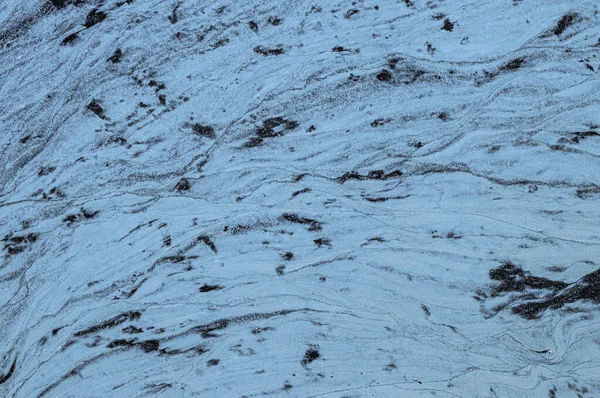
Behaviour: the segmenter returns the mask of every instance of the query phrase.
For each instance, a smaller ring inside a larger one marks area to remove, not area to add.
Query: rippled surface
[[[3,238],[0,265],[0,395],[10,397],[256,396],[343,397],[400,396],[563,397],[600,395],[600,322],[600,204],[600,28],[597,1],[427,1],[335,2],[291,1],[266,2],[34,0],[0,2],[0,231]]]

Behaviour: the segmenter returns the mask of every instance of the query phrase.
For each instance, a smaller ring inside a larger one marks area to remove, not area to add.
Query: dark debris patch
[[[262,125],[255,128],[254,133],[256,135],[247,140],[243,147],[248,148],[259,146],[263,143],[265,138],[274,138],[283,136],[286,132],[298,128],[298,121],[289,120],[282,116],[278,116],[265,119],[262,123]]]
[[[199,288],[200,293],[204,293],[217,290],[222,290],[224,287],[220,285],[211,285],[205,284]]]
[[[217,247],[207,235],[202,235],[197,237],[197,240],[202,242],[208,246],[214,253],[217,253],[218,251]]]
[[[529,320],[538,319],[546,310],[558,310],[569,304],[584,302],[600,303],[600,269],[589,273],[573,283],[568,283],[534,276],[509,262],[505,262],[499,267],[490,271],[490,279],[496,282],[491,288],[491,297],[501,297],[510,296],[508,304],[496,306],[493,311],[498,312],[510,306],[511,312]]]
[[[179,180],[175,187],[176,190],[181,192],[183,191],[187,191],[191,189],[191,184],[188,179],[184,178],[183,178]]]
[[[523,64],[524,64],[526,58],[520,57],[511,60],[500,67],[500,71],[512,71],[520,69]]]
[[[94,8],[87,16],[84,25],[87,29],[105,20],[107,16],[106,12],[100,11],[98,10],[100,9]]]
[[[197,135],[208,138],[215,139],[216,135],[213,127],[212,126],[204,125],[198,123],[194,123],[196,124],[191,125],[192,131]]]
[[[589,137],[600,137],[600,134],[595,131],[581,131],[579,132],[572,132],[568,133],[568,137],[564,137],[559,140],[559,143],[572,143],[577,144]]]
[[[271,48],[267,48],[263,46],[260,45],[253,48],[253,51],[264,56],[275,55],[281,55],[285,52],[283,48],[281,47]]]
[[[348,19],[359,12],[359,10],[355,9],[350,9],[344,14],[344,18]]]
[[[271,25],[276,26],[280,25],[283,21],[281,18],[274,16],[270,16],[267,21],[267,23]]]
[[[72,45],[78,40],[79,36],[78,35],[78,31],[67,36],[61,41],[60,45],[63,46]]]
[[[120,63],[122,58],[123,54],[121,49],[117,48],[113,54],[113,55],[108,58],[107,61],[108,62],[112,62],[113,64]]]
[[[10,379],[11,376],[13,375],[16,368],[16,363],[17,359],[15,358],[13,361],[11,366],[8,371],[4,374],[0,375],[0,385],[1,385]]]
[[[68,226],[70,226],[75,223],[88,219],[92,219],[96,217],[96,216],[100,211],[98,210],[94,211],[90,211],[82,207],[81,209],[80,207],[80,212],[76,214],[70,214],[64,217],[63,220]]]
[[[99,118],[104,119],[106,118],[104,108],[100,105],[99,101],[94,99],[87,105],[87,109],[96,114]]]
[[[386,69],[382,69],[376,76],[376,78],[378,81],[385,82],[389,82],[391,81],[393,77],[390,71]]]
[[[441,29],[450,32],[452,32],[454,27],[454,23],[452,23],[447,17],[444,21],[443,25]]]
[[[5,236],[2,240],[5,243],[3,247],[7,255],[14,255],[20,253],[24,251],[29,247],[38,239],[39,235],[38,233],[30,233],[25,235],[17,236],[13,236],[12,233]]]
[[[293,192],[291,198],[293,198],[301,194],[310,192],[313,191],[309,188],[304,188],[304,189]]]
[[[148,340],[139,342],[134,339],[117,339],[110,342],[107,346],[107,348],[133,348],[137,347],[146,353],[148,353],[159,350],[160,345],[159,340]]]
[[[306,366],[314,361],[320,357],[320,353],[318,349],[318,346],[311,346],[305,353],[305,354],[301,362],[302,366]]]
[[[350,180],[386,180],[394,178],[398,178],[402,177],[403,173],[399,170],[392,171],[386,174],[383,170],[372,170],[367,175],[363,175],[355,171],[348,172],[339,177],[336,178],[336,181],[342,184]]]
[[[574,24],[577,15],[572,13],[570,13],[565,15],[557,22],[556,26],[552,29],[552,33],[557,36],[561,35],[568,27]]]
[[[314,242],[316,246],[320,248],[320,247],[325,246],[331,247],[331,243],[329,239],[324,238],[321,238],[313,240],[313,244]]]
[[[581,199],[589,199],[599,194],[600,194],[600,186],[594,185],[593,186],[582,188],[576,190],[575,195]]]
[[[281,217],[283,220],[292,223],[307,225],[309,226],[308,231],[318,231],[322,230],[322,225],[319,221],[309,218],[301,217],[294,213],[284,213]]]
[[[75,337],[78,337],[90,334],[95,333],[102,330],[112,328],[129,320],[137,320],[142,316],[141,312],[137,311],[129,311],[107,320],[101,323],[79,331],[74,334]]]
[[[43,166],[38,169],[38,176],[45,176],[52,173],[54,170],[55,172],[56,167],[52,166]]]

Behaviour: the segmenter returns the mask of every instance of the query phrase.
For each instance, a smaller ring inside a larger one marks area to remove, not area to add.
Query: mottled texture
[[[218,2],[186,0],[2,0],[0,10],[0,397],[227,397],[278,396],[319,397],[555,397],[600,396],[600,80],[600,19],[598,1],[482,0],[344,2],[303,0]]]

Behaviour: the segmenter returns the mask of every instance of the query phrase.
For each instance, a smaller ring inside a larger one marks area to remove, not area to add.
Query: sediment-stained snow
[[[8,397],[241,397],[264,396],[331,397],[559,397],[600,395],[599,311],[600,297],[600,21],[597,1],[504,0],[500,1],[279,1],[5,0],[0,3],[0,179],[0,395]]]

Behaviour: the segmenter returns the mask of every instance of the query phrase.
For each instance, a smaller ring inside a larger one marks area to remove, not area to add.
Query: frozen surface
[[[0,275],[0,397],[236,397],[269,396],[320,397],[600,397],[600,18],[598,1],[484,0],[290,1],[2,0],[0,4]]]

